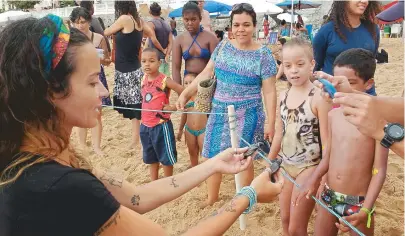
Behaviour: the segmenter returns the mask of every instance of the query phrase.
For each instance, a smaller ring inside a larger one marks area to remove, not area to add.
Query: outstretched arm
[[[247,168],[249,162],[242,161],[242,155],[234,155],[234,149],[229,149],[217,155],[216,157],[186,171],[171,177],[160,179],[141,186],[136,187],[125,180],[123,173],[115,173],[108,170],[104,171],[93,170],[94,175],[98,177],[117,200],[120,204],[137,212],[142,214],[150,211],[164,204],[173,200],[187,192],[205,180],[213,174],[218,172],[225,173],[237,173]],[[247,148],[237,149],[239,154],[246,152]]]
[[[131,235],[138,236],[149,235],[160,236],[167,235],[160,225],[133,211],[122,205],[119,210],[103,225],[95,235],[111,236],[120,235]],[[249,201],[248,197],[244,195],[240,195],[235,197],[223,207],[219,210],[214,212],[212,216],[202,221],[196,226],[187,231],[183,236],[189,236],[222,235],[228,229],[249,205]],[[257,194],[257,202],[265,203],[274,200],[281,191],[284,182],[283,178],[278,179],[276,183],[270,182],[270,174],[266,171],[253,180],[251,186]],[[246,163],[250,163],[251,157],[249,159]]]

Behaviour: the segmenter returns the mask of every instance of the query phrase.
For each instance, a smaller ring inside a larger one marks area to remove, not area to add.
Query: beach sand
[[[144,184],[149,182],[149,174],[148,167],[142,161],[141,146],[131,152],[127,149],[131,140],[131,124],[129,120],[125,119],[112,109],[103,108],[103,125],[102,148],[105,155],[101,157],[96,156],[91,149],[90,131],[88,137],[88,144],[90,152],[89,158],[95,167],[125,171],[126,179],[136,186]],[[179,235],[190,227],[196,224],[202,219],[208,216],[215,210],[231,199],[235,193],[234,175],[226,175],[223,179],[220,191],[220,201],[210,207],[199,209],[199,202],[206,200],[207,187],[205,182],[179,198],[145,215],[165,228],[170,235]],[[375,235],[384,235],[395,236],[404,234],[404,160],[391,152],[389,158],[387,178],[377,201]],[[402,39],[389,39],[383,38],[379,47],[385,49],[389,54],[389,64],[378,64],[375,78],[377,93],[381,96],[401,96],[404,86],[404,48]],[[252,235],[256,236],[269,235],[282,235],[279,206],[277,201],[269,204],[258,204],[255,210],[247,216],[247,228],[244,232],[240,230],[238,220],[233,225],[224,235],[233,236]],[[175,174],[185,171],[189,163],[188,152],[184,140],[177,142],[178,162],[174,168]],[[114,79],[114,66],[112,65],[106,68],[110,91],[112,94]],[[180,115],[175,114],[171,116],[177,133]],[[313,235],[315,210],[309,224],[308,233]],[[255,175],[259,174],[264,168],[259,162],[255,162]],[[277,82],[278,90],[286,88],[285,82]],[[77,147],[77,137],[74,132],[72,140],[73,145]],[[172,93],[171,101],[175,103],[177,95]],[[161,168],[161,176],[163,171]]]

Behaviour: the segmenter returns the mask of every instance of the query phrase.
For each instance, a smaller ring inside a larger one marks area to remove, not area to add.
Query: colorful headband
[[[49,75],[51,68],[55,69],[58,64],[63,56],[67,49],[70,37],[70,31],[68,26],[64,23],[62,18],[52,14],[48,14],[45,18],[49,19],[55,24],[56,28],[56,33],[52,30],[48,28],[44,29],[43,35],[40,40],[40,47],[44,57],[45,61],[45,70]],[[57,41],[53,44],[55,37]]]

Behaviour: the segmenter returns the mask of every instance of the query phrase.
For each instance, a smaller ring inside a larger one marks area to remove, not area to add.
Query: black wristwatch
[[[403,140],[404,136],[404,130],[403,126],[397,123],[389,123],[385,125],[384,129],[384,133],[385,133],[384,137],[380,142],[382,146],[386,148],[390,148],[394,142],[398,142]]]

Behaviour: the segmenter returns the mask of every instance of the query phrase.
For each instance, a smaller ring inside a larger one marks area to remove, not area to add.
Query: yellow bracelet
[[[371,217],[375,210],[375,206],[371,209],[373,210],[369,210],[368,208],[363,207],[359,210],[364,212],[366,213],[368,217],[367,224],[367,228],[370,228],[371,224]]]

